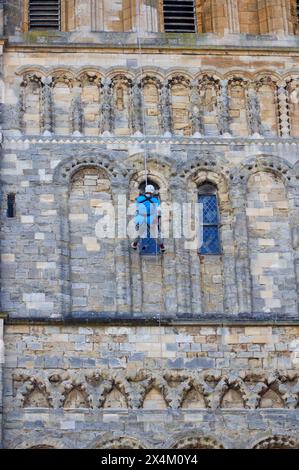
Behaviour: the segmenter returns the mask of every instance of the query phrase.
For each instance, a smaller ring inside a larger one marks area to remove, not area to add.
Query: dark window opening
[[[44,0],[30,0],[29,5],[29,29],[47,29],[60,30],[60,0],[50,0],[52,1]]]
[[[139,243],[139,251],[141,255],[157,255],[161,253],[160,247],[157,238],[152,238],[151,226],[147,225],[146,229],[142,229],[147,231],[141,236]],[[159,192],[160,188],[154,181],[148,178],[147,181],[142,182],[139,186],[140,195],[144,194],[146,185],[151,185],[155,188],[155,192],[153,196],[156,199],[160,200],[159,196]],[[161,229],[160,225],[160,221],[159,219],[157,229],[159,234]],[[154,232],[155,234],[155,229]]]
[[[297,20],[299,23],[299,0],[297,0],[296,3],[296,8]]]
[[[202,231],[200,240],[202,240],[202,244],[199,250],[200,254],[205,255],[215,255],[221,253],[220,234],[220,221],[218,201],[217,194],[217,190],[215,186],[211,184],[204,184],[199,188],[198,201],[202,206],[202,223],[201,227]]]
[[[16,207],[15,198],[15,194],[8,194],[7,199],[7,217],[10,218],[14,218],[16,215]]]
[[[195,9],[194,0],[163,0],[164,28],[165,32],[188,32],[192,33],[196,32],[196,26]]]

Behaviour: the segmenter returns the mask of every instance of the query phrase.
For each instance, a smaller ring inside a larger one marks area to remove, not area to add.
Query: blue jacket
[[[158,198],[154,196],[150,196],[145,194],[139,196],[136,200],[136,212],[135,223],[141,225],[146,222],[148,226],[149,225],[156,221],[158,217],[159,213],[158,209],[160,206],[160,202]]]

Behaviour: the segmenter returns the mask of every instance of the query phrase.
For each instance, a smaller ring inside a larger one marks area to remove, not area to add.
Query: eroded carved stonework
[[[58,371],[52,374],[45,372],[31,376],[25,371],[14,374],[17,402],[22,407],[45,408],[49,407],[60,408],[125,408],[138,409],[142,408],[151,409],[192,409],[205,408],[209,409],[226,408],[246,408],[250,409],[265,408],[285,408],[294,409],[299,406],[299,373],[285,373],[279,372],[273,373],[244,371],[238,374],[232,371],[224,375],[214,371],[196,372],[167,372],[155,373],[144,370],[135,375],[128,376],[122,371],[100,370],[89,372],[64,372]]]
[[[228,80],[204,73],[190,81],[188,76],[172,73],[172,77],[166,80],[161,84],[159,78],[152,74],[132,79],[132,75],[116,74],[111,77],[98,72],[85,71],[77,76],[69,74],[67,70],[58,72],[53,69],[52,76],[45,76],[42,71],[33,73],[25,73],[21,84],[18,108],[19,120],[19,130],[27,134],[37,134],[41,131],[64,135],[70,132],[90,134],[90,128],[94,128],[94,112],[90,113],[90,107],[95,105],[100,111],[101,124],[96,134],[137,135],[145,133],[150,135],[169,134],[180,135],[234,135],[233,118],[237,110],[232,103],[232,84],[241,86],[244,90],[244,102],[237,112],[242,113],[243,105],[247,110],[247,119],[246,134],[256,136],[276,135],[286,137],[296,132],[293,116],[299,112],[295,94],[297,79],[285,78],[280,83],[269,74],[264,74],[261,78],[250,80],[237,76]],[[146,103],[148,92],[145,87],[150,84],[152,88],[150,100],[156,109],[150,112]],[[83,91],[87,84],[101,91],[96,95]],[[154,113],[158,113],[159,128],[151,123]],[[24,124],[28,112],[33,123],[25,129]],[[60,125],[61,113],[68,127]],[[63,96],[59,90],[66,86],[67,93]]]

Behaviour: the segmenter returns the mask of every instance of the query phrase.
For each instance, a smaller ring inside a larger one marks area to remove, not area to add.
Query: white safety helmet
[[[153,193],[155,193],[155,189],[153,185],[146,185],[145,189],[145,193],[155,194]]]

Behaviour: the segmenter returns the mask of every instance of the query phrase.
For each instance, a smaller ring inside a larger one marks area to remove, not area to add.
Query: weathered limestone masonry
[[[163,1],[61,0],[61,29],[39,31],[30,28],[29,1],[0,2],[1,62],[1,298],[0,335],[0,443],[5,448],[53,447],[58,448],[249,448],[299,447],[299,321],[298,298],[299,270],[299,45],[296,0],[238,0],[196,1],[196,34],[164,33]],[[97,236],[105,202],[134,201],[146,176],[144,158],[146,153],[148,178],[159,187],[161,202],[176,203],[196,202],[201,189],[208,183],[216,193],[220,219],[221,251],[207,256],[185,248],[183,240],[171,237],[165,240],[166,252],[163,256],[144,257],[130,249],[130,240],[121,232],[103,240]]]
[[[298,385],[297,380],[299,327],[209,326],[166,326],[161,328],[146,326],[111,326],[103,327],[12,325],[6,327],[6,345],[7,353],[5,391],[5,446],[21,448],[46,444],[55,447],[74,447],[87,448],[129,445],[131,447],[196,447],[202,445],[230,448],[234,447],[251,448],[263,442],[297,442]]]

